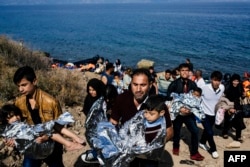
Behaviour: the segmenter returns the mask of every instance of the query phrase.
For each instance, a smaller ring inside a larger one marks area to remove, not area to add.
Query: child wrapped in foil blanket
[[[33,158],[34,159],[43,159],[50,155],[52,152],[54,148],[54,142],[53,140],[49,140],[45,142],[39,144],[35,142],[35,140],[38,136],[45,135],[51,136],[54,130],[54,126],[56,122],[60,125],[66,125],[74,122],[73,117],[69,112],[66,112],[59,116],[60,117],[56,120],[43,123],[42,124],[30,125],[24,122],[18,121],[15,122],[11,124],[6,127],[1,135],[3,137],[7,139],[11,138],[15,140],[15,145],[17,149],[20,153],[23,153],[28,156]]]
[[[177,116],[182,113],[180,113],[180,108],[184,107],[190,110],[196,117],[198,121],[198,122],[202,121],[205,117],[204,111],[203,111],[201,103],[201,98],[199,97],[194,96],[192,93],[192,91],[188,92],[190,93],[185,93],[179,94],[175,93],[171,93],[171,97],[173,97],[173,100],[171,101],[166,101],[165,103],[168,107],[172,121],[175,120],[176,116]]]
[[[102,97],[93,104],[87,117],[86,126],[86,136],[87,140],[93,149],[97,151],[99,158],[101,158],[104,163],[103,166],[122,167],[127,167],[132,160],[137,156],[142,156],[142,155],[148,159],[152,159],[156,160],[160,158],[159,152],[153,151],[163,147],[165,143],[166,129],[166,123],[164,117],[161,126],[161,130],[157,134],[153,141],[148,144],[145,140],[145,119],[143,115],[144,111],[139,111],[133,118],[128,121],[119,129],[109,122],[106,117],[102,107],[103,98]]]

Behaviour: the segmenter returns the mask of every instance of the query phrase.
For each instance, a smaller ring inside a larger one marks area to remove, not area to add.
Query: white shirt
[[[197,87],[202,88],[205,84],[206,86],[206,84],[203,78],[199,78],[201,79],[196,79],[195,82],[197,86]]]
[[[220,98],[223,94],[225,89],[224,85],[220,84],[218,89],[215,91],[213,88],[211,83],[205,85],[201,88],[202,90],[202,106],[205,114],[212,116],[215,116],[215,106],[218,102]]]

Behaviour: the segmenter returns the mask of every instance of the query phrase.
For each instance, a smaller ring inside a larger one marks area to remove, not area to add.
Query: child
[[[193,113],[196,117],[197,121],[199,122],[204,119],[205,116],[201,106],[201,96],[202,92],[201,88],[197,87],[196,88],[189,92],[190,93],[185,93],[181,94],[173,93],[170,95],[174,98],[173,99],[172,101],[166,101],[165,103],[168,107],[170,113],[171,119],[171,120],[175,120],[176,116],[180,114],[183,115],[180,111],[180,110],[184,110],[186,109],[190,110],[190,112],[189,114]]]
[[[81,149],[85,143],[82,139],[67,129],[60,127],[59,123],[64,125],[65,124],[73,122],[72,117],[69,113],[65,113],[60,116],[57,121],[53,121],[47,122],[43,124],[39,124],[34,126],[31,126],[23,122],[21,112],[19,108],[13,105],[7,104],[2,107],[0,111],[0,120],[1,124],[7,127],[1,135],[7,138],[14,138],[16,147],[21,153],[30,154],[33,158],[37,159],[41,159],[47,156],[53,151],[53,147],[54,143],[50,141],[50,140],[44,143],[38,144],[35,142],[29,142],[34,140],[36,135],[41,135],[45,133],[48,134],[53,141],[57,141],[65,146],[66,150],[70,151],[75,150]],[[73,141],[69,141],[64,138],[58,133],[51,132],[54,130],[56,131],[60,130],[60,133],[74,140]]]
[[[153,152],[153,150],[160,149],[164,146],[165,142],[166,132],[166,123],[165,119],[164,114],[167,110],[163,96],[155,95],[149,97],[145,104],[146,110],[143,110],[137,113],[133,118],[128,121],[117,131],[117,129],[114,125],[107,121],[100,121],[97,126],[96,134],[93,135],[89,141],[91,141],[94,148],[101,156],[103,162],[108,166],[129,166],[129,163],[137,156],[143,156],[149,159],[159,160],[159,152]]]

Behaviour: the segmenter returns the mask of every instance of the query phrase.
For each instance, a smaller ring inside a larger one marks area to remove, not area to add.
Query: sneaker
[[[179,155],[179,148],[173,148],[172,152],[173,152],[174,155]]]
[[[97,158],[95,157],[94,156],[92,152],[91,154],[91,150],[89,151],[87,151],[81,155],[81,158],[84,162],[89,163],[97,163],[98,165],[99,162]]]
[[[194,160],[198,161],[202,161],[204,158],[198,151],[197,153],[190,156],[191,159]]]
[[[215,152],[212,152],[212,156],[215,160],[216,159],[220,156],[219,155],[217,151],[213,151]]]
[[[210,149],[206,144],[199,143],[199,147],[204,150],[207,151]]]
[[[100,156],[97,156],[98,161],[101,166],[104,166],[105,164],[103,160],[102,160]]]

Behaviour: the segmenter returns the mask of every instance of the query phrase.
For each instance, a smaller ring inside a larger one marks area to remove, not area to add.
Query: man
[[[107,62],[105,71],[101,76],[101,80],[105,85],[112,84],[112,82],[114,78],[114,77],[112,73],[114,72],[114,67],[112,63],[108,63]]]
[[[115,125],[121,124],[122,125],[131,118],[139,111],[143,109],[144,107],[143,103],[147,100],[149,91],[151,86],[150,78],[150,74],[148,70],[144,69],[138,69],[133,72],[132,76],[131,85],[131,91],[127,91],[122,94],[118,96],[112,109],[112,111],[110,121],[112,123]],[[147,160],[136,158],[130,165],[131,167],[146,166],[158,166],[158,162],[149,160]],[[170,140],[172,137],[173,131],[169,113],[167,112],[166,111],[165,115],[167,126],[166,124],[167,130],[166,141]]]
[[[165,96],[167,96],[167,91],[169,86],[173,80],[171,77],[171,70],[167,69],[165,72],[164,76],[162,75],[157,78],[158,90],[158,94]]]
[[[222,73],[218,71],[213,71],[210,77],[211,79],[211,83],[206,85],[202,87],[202,103],[205,115],[206,116],[204,121],[202,121],[202,124],[204,128],[203,133],[200,140],[199,146],[203,149],[207,151],[209,150],[212,154],[213,159],[214,158],[218,158],[219,156],[217,152],[215,143],[213,137],[214,133],[213,130],[213,126],[215,123],[215,106],[218,102],[221,97],[222,96],[225,89],[223,85],[221,84],[222,78],[223,77]],[[208,141],[210,147],[210,151],[206,143]]]
[[[30,66],[25,66],[20,68],[15,72],[13,80],[18,87],[18,89],[21,94],[21,96],[16,99],[15,104],[21,111],[23,116],[26,120],[28,124],[37,124],[46,122],[58,118],[62,111],[60,105],[57,100],[50,95],[43,91],[37,87],[37,79],[34,71]],[[41,167],[42,161],[46,163],[49,167],[64,167],[62,160],[63,149],[62,145],[56,142],[52,154],[45,159],[42,160],[32,159],[24,155],[23,167]],[[36,138],[36,143],[41,143],[50,140],[48,135],[43,135]]]
[[[190,112],[190,110],[184,107],[182,107],[181,106],[180,113],[173,122],[174,135],[173,138],[173,154],[175,155],[179,155],[179,151],[180,143],[179,145],[180,139],[180,134],[183,122],[185,124],[187,128],[191,133],[191,143],[190,158],[193,160],[201,161],[205,158],[198,152],[198,128],[196,122],[196,120],[194,114]],[[189,74],[189,64],[184,63],[179,65],[180,74],[180,78],[177,79],[172,82],[169,86],[167,94],[167,99],[171,100],[171,93],[179,93],[177,94],[183,93],[187,93],[197,87],[195,83],[189,79],[188,80]]]
[[[196,70],[195,73],[195,79],[196,77],[195,82],[196,83],[199,88],[200,86],[200,88],[206,84],[202,76],[202,71],[200,70]]]

